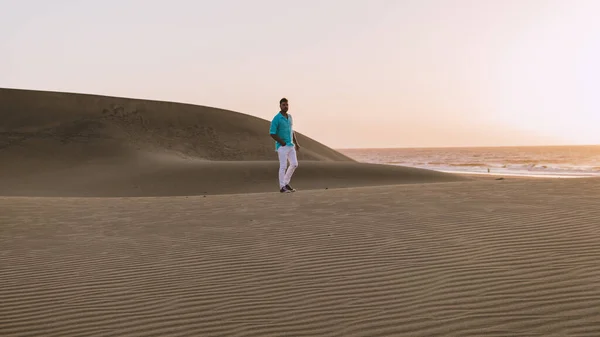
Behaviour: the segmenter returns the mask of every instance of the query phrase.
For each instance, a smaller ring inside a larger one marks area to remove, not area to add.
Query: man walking
[[[287,193],[297,191],[289,185],[292,176],[295,170],[298,166],[296,151],[299,151],[300,147],[295,136],[293,129],[293,121],[292,117],[288,112],[289,107],[287,98],[280,99],[280,112],[272,119],[270,127],[270,136],[276,141],[275,148],[280,162],[279,169],[279,177],[280,193]]]

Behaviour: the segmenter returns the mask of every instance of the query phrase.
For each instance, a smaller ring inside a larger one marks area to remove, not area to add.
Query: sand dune
[[[84,94],[0,88],[0,112],[3,122],[0,126],[0,149],[18,155],[30,149],[36,150],[35,154],[68,161],[97,160],[104,158],[118,159],[140,153],[171,153],[182,157],[210,160],[273,160],[274,144],[268,135],[269,121],[241,113],[210,107],[178,103]],[[304,149],[298,158],[304,160],[351,161],[350,158],[307,137],[298,132],[298,137]]]
[[[0,89],[0,162],[0,195],[41,196],[130,196],[189,195],[277,191],[277,160],[272,139],[268,136],[269,122],[249,115],[208,107],[176,103],[80,94],[10,89]],[[379,165],[360,164],[342,154],[299,133],[298,138],[303,148],[298,155],[301,167],[294,178],[295,187],[299,189],[313,189],[411,183],[460,181],[466,178],[431,171]]]
[[[54,198],[2,197],[0,259],[0,336],[424,336],[598,336],[600,332],[600,207],[600,180],[531,180],[523,179],[512,181],[483,181],[306,191],[290,195],[267,194],[145,198]]]
[[[301,134],[302,150],[294,184],[301,191],[287,195],[277,194],[277,167],[267,121],[234,112],[185,104],[77,94],[0,89],[0,271],[0,336],[528,336],[600,336],[600,179],[510,179],[498,181],[491,177],[470,178],[419,169],[359,163]]]

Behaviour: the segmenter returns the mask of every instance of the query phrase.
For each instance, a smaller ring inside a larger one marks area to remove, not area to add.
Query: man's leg
[[[289,160],[290,164],[285,173],[284,180],[284,186],[288,185],[290,183],[292,176],[294,172],[298,166],[297,156],[296,151],[294,146],[291,146],[287,155],[287,160]]]
[[[286,185],[285,180],[286,171],[288,156],[288,151],[286,146],[282,146],[277,149],[277,151],[280,165],[279,166],[279,185],[280,189],[284,187]]]

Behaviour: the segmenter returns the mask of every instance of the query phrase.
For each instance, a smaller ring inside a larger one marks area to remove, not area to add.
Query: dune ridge
[[[39,141],[52,150],[52,156],[62,156],[68,160],[95,157],[127,157],[133,152],[169,152],[180,156],[209,160],[273,160],[274,144],[268,135],[269,122],[247,114],[211,107],[181,103],[77,93],[0,88],[0,116],[3,120],[0,130],[0,149],[8,149]],[[298,157],[305,160],[332,161],[353,161],[352,159],[298,132],[297,136],[304,150]]]
[[[277,175],[278,164],[273,141],[268,135],[269,121],[228,110],[188,104],[85,94],[0,88],[0,162],[0,195],[25,196],[140,196],[221,194],[278,191]],[[303,148],[298,155],[301,166],[294,177],[297,189],[316,189],[394,184],[461,181],[468,178],[432,171],[390,166],[360,163],[298,132],[298,139]]]
[[[283,197],[269,193],[200,197],[90,198],[54,198],[0,197],[2,224],[0,274],[3,283],[0,292],[0,336],[266,336],[297,335],[332,336],[597,336],[600,331],[600,252],[598,224],[600,220],[600,179],[511,181],[484,181],[307,191]]]

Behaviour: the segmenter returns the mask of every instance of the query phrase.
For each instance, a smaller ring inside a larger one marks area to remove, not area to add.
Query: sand
[[[183,197],[105,198],[53,198],[7,197],[0,198],[2,230],[0,280],[0,336],[392,336],[597,336],[600,332],[600,180],[547,180],[485,181],[369,187],[305,191],[284,195],[269,193]]]
[[[108,160],[112,162],[128,160],[144,154],[168,154],[188,158],[223,161],[276,160],[274,142],[269,136],[269,121],[238,112],[206,106],[169,102],[85,94],[0,88],[0,116],[3,120],[0,124],[0,154],[15,156],[25,159],[35,158],[55,162],[60,160],[71,163]],[[336,161],[353,161],[350,158],[302,134],[301,130],[295,130],[303,151],[297,155],[299,160]],[[278,99],[274,99],[273,116],[278,112]]]
[[[99,96],[0,89],[0,114],[4,119],[0,133],[0,336],[600,336],[600,179],[549,179],[468,177],[410,168],[358,163],[307,137],[307,150],[294,179],[298,193],[278,194],[271,142],[262,138],[266,121],[212,108]],[[105,106],[115,102],[138,109],[141,119],[124,122],[102,117]],[[246,121],[246,155],[220,141],[241,134],[241,125],[222,120],[239,118]],[[215,130],[213,141],[183,133],[190,126]]]

